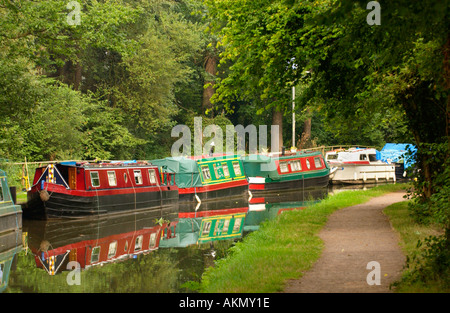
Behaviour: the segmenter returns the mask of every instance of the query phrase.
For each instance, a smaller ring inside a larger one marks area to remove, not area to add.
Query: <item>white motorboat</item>
[[[380,154],[376,149],[370,148],[352,148],[347,150],[334,150],[326,153],[326,161],[328,162],[330,169],[330,179],[332,183],[341,184],[371,184],[381,182],[396,182],[395,171],[395,164],[384,162],[380,160]]]

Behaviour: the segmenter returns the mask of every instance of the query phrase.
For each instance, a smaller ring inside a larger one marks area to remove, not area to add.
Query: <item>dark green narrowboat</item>
[[[299,152],[285,154],[267,155],[258,154],[246,156],[242,158],[245,172],[249,181],[249,189],[252,194],[260,192],[268,192],[281,190],[321,188],[328,186],[330,170],[321,152]]]

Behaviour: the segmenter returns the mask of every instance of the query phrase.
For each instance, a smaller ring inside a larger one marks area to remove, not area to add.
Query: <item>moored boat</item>
[[[179,202],[193,202],[198,203],[206,201],[212,201],[223,198],[231,198],[248,197],[248,184],[240,157],[236,155],[214,155],[216,156],[180,157],[169,157],[157,160],[152,160],[151,163],[160,167],[162,172],[174,174],[176,184],[179,189]]]
[[[178,199],[178,189],[173,180],[171,174],[165,173],[161,175],[158,168],[146,162],[119,162],[99,163],[77,162],[61,162],[63,163],[50,164],[46,167],[37,168],[32,186],[28,193],[28,200],[23,213],[30,217],[45,218],[74,218],[122,213],[128,211],[136,211],[175,204]]]
[[[415,163],[414,156],[417,150],[415,146],[411,144],[399,143],[386,143],[380,152],[382,161],[392,163],[395,165],[395,172],[396,180],[408,179],[408,170],[411,170],[414,166]]]
[[[289,152],[281,155],[265,155],[261,154],[249,155],[242,158],[246,175],[248,176],[249,184],[249,189],[252,194],[260,192],[275,192],[279,190],[298,189],[306,190],[317,188],[322,188],[328,185],[330,171],[321,153],[319,152],[297,152],[293,153]]]
[[[2,170],[0,170],[0,234],[18,230],[22,229],[22,213],[21,206],[14,203],[7,180],[7,174]]]
[[[382,182],[396,182],[395,169],[395,165],[380,160],[381,156],[379,152],[373,148],[352,148],[347,150],[334,150],[326,153],[326,160],[331,169],[330,179],[333,184],[366,184]]]

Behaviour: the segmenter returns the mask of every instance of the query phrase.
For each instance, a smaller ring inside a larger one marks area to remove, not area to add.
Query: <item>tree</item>
[[[336,27],[325,25],[316,25],[310,22],[312,18],[327,8],[328,1],[313,2],[277,1],[212,1],[207,1],[212,15],[216,18],[215,29],[222,37],[220,44],[224,46],[225,51],[221,55],[221,65],[229,65],[229,71],[226,77],[219,79],[215,94],[212,99],[216,104],[222,103],[228,110],[232,111],[231,104],[236,101],[256,102],[258,106],[257,113],[261,114],[265,111],[272,111],[273,118],[272,122],[282,127],[283,115],[291,101],[291,87],[299,84],[302,80],[306,71],[315,67],[318,61],[322,59],[327,53],[326,44],[338,36],[339,31]]]
[[[201,98],[203,86],[201,51],[206,45],[202,32],[205,26],[190,12],[203,9],[200,0],[188,0],[175,2],[166,0],[152,1],[77,1],[79,8],[67,7],[68,2],[63,0],[13,1],[1,0],[0,5],[0,49],[0,67],[5,75],[0,80],[0,85],[4,91],[0,97],[1,126],[2,154],[9,157],[35,159],[66,156],[112,158],[143,158],[161,157],[170,151],[170,128],[176,121],[178,107],[201,107]],[[44,120],[51,124],[49,128],[54,129],[53,137],[43,128],[36,133],[37,125],[43,125]],[[71,133],[71,146],[63,146],[62,135]],[[70,23],[69,16],[79,14],[79,23]],[[21,143],[20,149],[13,149],[16,141]],[[49,120],[46,116],[61,117],[56,120]],[[65,127],[57,123],[65,120]],[[72,93],[70,89],[81,92]]]

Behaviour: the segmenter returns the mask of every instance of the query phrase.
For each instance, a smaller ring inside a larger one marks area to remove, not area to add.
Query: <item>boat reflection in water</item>
[[[172,248],[179,247],[186,247],[192,245],[199,244],[221,240],[230,240],[237,239],[242,237],[243,229],[248,210],[248,199],[229,199],[221,201],[212,201],[199,204],[190,204],[180,205],[177,224],[172,236],[170,238],[166,237],[160,242],[160,247]]]
[[[307,190],[301,189],[292,189],[282,192],[261,194],[257,197],[250,199],[249,209],[244,229],[245,232],[258,230],[261,223],[267,220],[274,219],[277,215],[281,214],[285,211],[303,209],[323,199],[328,195],[328,188],[316,188]]]
[[[187,203],[167,208],[151,209],[149,211],[111,217],[74,220],[65,220],[25,221],[24,227],[28,229],[28,245],[34,256],[37,267],[44,269],[51,275],[73,268],[67,265],[72,261],[76,261],[81,269],[87,269],[94,266],[107,264],[134,258],[141,254],[147,254],[159,248],[182,248],[194,245],[212,244],[222,240],[239,240],[248,231],[257,230],[261,222],[275,217],[283,211],[302,208],[325,197],[327,193],[327,188],[306,191],[300,190],[292,190],[284,192],[261,194],[256,198],[245,199],[241,198],[233,199],[229,198],[218,201],[212,201],[201,203]]]
[[[324,198],[327,194],[327,188],[317,188],[317,189],[305,191],[303,189],[264,193],[260,194],[257,198],[251,198],[247,200],[232,199],[224,201],[204,203],[196,207],[192,206],[180,206],[180,211],[178,215],[178,220],[174,234],[170,239],[166,238],[160,242],[160,247],[186,247],[191,245],[220,240],[239,239],[248,231],[253,231],[259,229],[259,224],[266,220],[272,219],[286,210],[302,209]]]
[[[15,197],[11,194],[11,190],[8,184],[6,172],[0,169],[0,293],[2,293],[7,287],[12,265],[16,254],[21,251],[23,247],[22,238],[22,211],[20,206],[15,203]]]
[[[16,258],[16,254],[23,250],[22,233],[22,229],[19,229],[13,232],[4,232],[0,233],[0,294],[7,288],[9,279],[10,273],[14,266],[14,261]]]
[[[140,254],[145,254],[158,249],[161,236],[171,237],[171,221],[176,220],[177,206],[160,209],[152,209],[145,212],[111,217],[75,220],[55,220],[23,222],[28,231],[28,245],[35,257],[37,267],[45,269],[51,276],[66,270],[71,270],[72,267],[67,268],[70,261],[77,261],[80,269],[87,269],[91,267],[120,261],[135,257]]]

